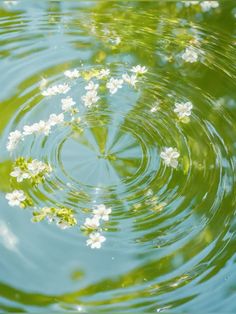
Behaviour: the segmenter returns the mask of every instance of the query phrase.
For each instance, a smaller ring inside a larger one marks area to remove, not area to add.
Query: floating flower
[[[173,168],[177,168],[178,164],[178,159],[180,155],[176,148],[169,147],[165,147],[163,151],[161,152],[160,156],[163,160],[167,167],[168,166],[169,166]]]
[[[75,104],[76,104],[74,100],[70,97],[69,96],[61,100],[62,105],[61,107],[64,112],[66,112],[70,111]]]
[[[16,130],[17,131],[10,132],[9,137],[8,135],[7,150],[9,151],[13,151],[16,147],[18,143],[22,140],[23,140],[23,135],[20,131]]]
[[[97,229],[99,226],[100,225],[99,218],[95,216],[95,217],[90,218],[86,218],[84,225],[85,228],[92,229]]]
[[[78,70],[76,69],[72,70],[68,70],[64,72],[64,75],[70,79],[74,79],[80,77],[80,74]]]
[[[123,80],[121,79],[116,79],[112,77],[113,78],[110,78],[109,82],[107,82],[106,86],[109,90],[111,94],[115,94],[119,88],[122,88]]]
[[[93,90],[91,91],[89,91],[83,96],[81,98],[84,103],[84,104],[86,107],[90,107],[97,102],[100,98],[101,97],[97,96],[97,92]]]
[[[6,195],[6,199],[7,199],[10,206],[21,206],[24,201],[26,200],[26,196],[22,190],[15,190],[11,193],[7,193]]]
[[[29,163],[28,164],[27,166],[28,170],[29,171],[31,176],[35,176],[43,172],[48,169],[48,166],[44,163],[41,161],[39,161],[35,159],[33,160]]]
[[[48,126],[56,126],[54,125],[62,124],[64,121],[64,115],[65,114],[61,113],[57,115],[55,114],[51,114],[47,123],[50,125]]]
[[[127,83],[134,87],[135,87],[136,83],[138,82],[137,77],[136,75],[131,75],[130,77],[130,75],[126,73],[122,75],[122,79]]]
[[[186,48],[184,53],[182,55],[182,59],[187,62],[192,63],[196,62],[198,61],[198,57],[199,57],[197,53],[195,48],[191,46]]]
[[[23,134],[26,136],[33,134],[37,132],[37,125],[36,123],[32,125],[25,125],[23,128]]]
[[[147,68],[145,66],[137,65],[138,66],[133,66],[131,70],[131,72],[138,74],[143,74],[147,72]]]
[[[174,112],[179,116],[177,117],[182,118],[187,117],[191,115],[191,111],[193,107],[193,106],[191,102],[186,102],[184,103],[177,103],[176,102]]]
[[[87,243],[87,246],[89,246],[93,249],[99,249],[101,248],[101,244],[107,239],[99,233],[97,232],[95,233],[91,233],[89,236],[89,238],[86,243]]]
[[[40,120],[39,122],[32,125],[32,129],[33,129],[35,134],[36,133],[42,134],[47,136],[48,135],[49,135],[51,128],[51,124],[47,122],[49,121]]]
[[[94,216],[99,219],[101,219],[105,221],[108,221],[109,219],[109,215],[111,212],[111,208],[105,208],[107,207],[103,204],[99,205],[97,205],[93,211]]]
[[[21,182],[25,179],[29,178],[31,176],[26,172],[25,172],[19,167],[15,167],[11,173],[10,172],[10,176],[11,176],[16,178],[17,182]]]
[[[98,79],[101,79],[108,76],[110,74],[110,70],[108,69],[104,69],[100,70],[99,74],[97,76]]]
[[[86,86],[85,87],[86,90],[89,91],[97,91],[97,90],[99,86],[99,85],[94,83],[93,81],[89,81],[88,85]]]

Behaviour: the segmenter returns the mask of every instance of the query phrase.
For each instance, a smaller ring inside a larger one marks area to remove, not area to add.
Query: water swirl
[[[187,6],[184,2],[142,3],[135,1],[125,5],[120,1],[93,3],[57,2],[46,1],[37,5],[19,3],[15,5],[4,4],[1,9],[0,28],[2,62],[0,66],[4,74],[0,79],[4,87],[1,97],[1,140],[2,153],[0,171],[3,179],[1,185],[1,202],[0,241],[4,258],[1,262],[1,311],[62,311],[122,313],[188,312],[204,310],[208,312],[235,311],[235,203],[235,77],[235,52],[234,5],[232,1],[220,3],[218,7],[204,11],[201,5],[194,4]],[[52,172],[38,185],[19,184],[28,194],[33,203],[30,209],[8,208],[4,195],[12,190],[12,179],[10,175],[14,161],[20,156],[36,159],[52,167]],[[73,97],[77,111],[74,115],[64,111],[64,122],[53,126],[49,135],[27,135],[11,154],[5,149],[10,131],[24,130],[24,126],[48,120],[51,114],[61,114],[61,98]],[[99,203],[112,208],[109,218],[102,226],[102,234],[107,238],[100,250],[90,250],[86,245],[86,235],[83,231],[84,221]],[[31,212],[45,207],[72,208],[79,224],[65,231],[47,222],[31,223]],[[106,84],[113,77],[119,79],[138,64],[145,66],[148,71],[138,77],[135,86],[125,83],[113,95]],[[93,106],[86,106],[82,98],[90,81],[98,83],[98,99]],[[180,154],[177,167],[168,167],[161,154],[166,147],[175,148]],[[175,111],[176,103],[192,103],[191,116],[180,119]],[[48,88],[67,83],[70,89],[67,94],[59,94],[49,97],[43,95]],[[81,75],[73,80],[63,75],[66,71],[76,68]],[[110,69],[109,77],[99,79],[98,74],[103,69]]]

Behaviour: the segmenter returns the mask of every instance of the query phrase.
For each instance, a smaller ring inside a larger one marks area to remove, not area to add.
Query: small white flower
[[[111,212],[111,208],[106,208],[104,204],[100,204],[102,205],[97,205],[93,211],[94,216],[105,221],[108,221],[109,219],[109,215]]]
[[[96,92],[99,86],[99,85],[94,83],[93,81],[89,81],[88,85],[86,86],[85,87],[86,90],[89,91],[95,91]]]
[[[25,125],[23,128],[23,134],[26,136],[33,134],[37,132],[37,127],[38,127],[36,123],[32,124],[34,125]]]
[[[80,74],[78,70],[76,69],[72,70],[68,70],[64,72],[64,75],[70,79],[74,79],[80,77]]]
[[[136,75],[131,75],[130,77],[130,75],[126,73],[122,75],[123,80],[127,83],[134,87],[135,87],[136,83],[138,82],[137,77]]]
[[[27,167],[29,171],[32,176],[35,176],[42,172],[43,172],[47,169],[47,165],[41,161],[39,161],[35,159],[33,160],[29,163]]]
[[[182,59],[187,62],[192,63],[197,62],[199,57],[197,53],[195,48],[191,46],[186,48],[184,53],[182,55]]]
[[[191,115],[191,111],[193,107],[193,106],[191,102],[186,102],[184,103],[177,103],[176,102],[174,112],[179,116],[177,117],[182,118],[187,117]]]
[[[100,70],[99,74],[97,76],[98,79],[101,79],[108,76],[110,74],[110,70],[108,69],[104,69]]]
[[[54,126],[60,124],[62,124],[64,121],[64,115],[65,114],[61,113],[57,115],[55,114],[51,114],[49,117],[49,119],[47,123],[50,125],[48,126]]]
[[[113,78],[110,78],[109,82],[107,82],[106,86],[109,90],[111,94],[115,94],[119,88],[122,88],[123,80],[121,79],[116,79],[112,77]]]
[[[83,101],[85,106],[88,107],[90,107],[97,102],[100,98],[101,97],[97,96],[97,92],[95,91],[88,91],[85,95],[81,97],[82,101]]]
[[[86,243],[87,243],[87,246],[91,246],[92,249],[99,249],[101,248],[101,244],[107,239],[99,233],[97,232],[95,233],[91,233],[89,237],[89,238]]]
[[[84,227],[88,228],[89,229],[96,229],[98,228],[100,224],[99,219],[99,218],[95,216],[91,218],[86,218],[84,225]]]
[[[208,11],[212,8],[216,8],[219,7],[219,2],[217,1],[204,1],[200,3],[200,5],[202,9],[204,12]]]
[[[32,127],[35,131],[33,132],[37,133],[47,135],[45,136],[49,135],[51,128],[51,124],[46,121],[40,120],[39,122],[32,125]]]
[[[61,105],[62,110],[66,112],[70,111],[75,104],[76,104],[74,100],[70,97],[69,96],[61,100],[62,106]]]
[[[168,166],[175,168],[178,166],[178,159],[180,155],[176,148],[169,147],[165,147],[163,151],[161,152],[160,156],[163,160],[167,167]]]
[[[15,190],[11,193],[7,193],[6,195],[6,199],[7,199],[10,206],[20,206],[22,202],[26,199],[26,197],[23,191],[21,190]]]
[[[15,167],[11,173],[10,172],[10,176],[15,177],[17,180],[17,182],[21,182],[25,179],[29,178],[29,174],[23,171],[18,167]]]
[[[7,150],[9,151],[13,151],[16,147],[18,143],[22,140],[23,140],[23,135],[20,131],[16,130],[17,131],[10,132],[9,137],[8,135]]]
[[[138,74],[143,74],[147,72],[147,68],[145,66],[137,65],[138,66],[133,66],[131,70],[131,72]]]

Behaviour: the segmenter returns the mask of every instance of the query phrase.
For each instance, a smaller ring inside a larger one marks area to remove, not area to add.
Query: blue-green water
[[[0,114],[0,176],[0,250],[0,312],[53,313],[76,312],[93,313],[235,313],[236,309],[236,236],[236,193],[235,189],[236,123],[236,73],[235,62],[236,28],[236,4],[234,0],[216,1],[19,1],[0,2]],[[106,213],[97,220],[96,212],[104,203]],[[93,248],[92,237],[95,233],[99,233],[98,246]],[[86,228],[86,219],[94,217],[93,228]],[[41,170],[35,175],[35,165],[32,160],[40,161]],[[166,148],[173,149],[171,157],[165,156]],[[17,134],[9,135],[16,131],[22,132],[16,141]]]

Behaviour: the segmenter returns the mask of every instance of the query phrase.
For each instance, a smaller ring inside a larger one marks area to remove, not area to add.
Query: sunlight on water
[[[1,99],[0,103],[1,157],[0,163],[1,189],[0,244],[2,254],[0,276],[0,313],[13,312],[42,313],[71,311],[83,313],[130,313],[235,312],[235,264],[236,224],[235,213],[236,195],[235,191],[236,117],[235,81],[236,5],[233,0],[217,1],[46,1],[1,1],[0,9]]]

